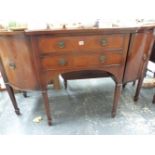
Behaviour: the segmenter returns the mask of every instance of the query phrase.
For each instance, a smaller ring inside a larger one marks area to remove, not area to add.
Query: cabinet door
[[[2,64],[9,83],[13,85],[16,88],[27,90],[28,89],[37,89],[38,87],[37,80],[35,76],[35,69],[33,64],[33,60],[32,53],[31,51],[29,38],[27,37],[23,34],[22,35],[20,34],[21,35],[0,36],[0,56],[2,60]]]
[[[138,33],[132,34],[131,37],[129,49],[126,63],[126,67],[125,71],[124,78],[123,82],[125,83],[131,81],[133,81],[137,79],[141,76],[141,72],[143,68],[143,64],[148,60],[151,50],[151,47],[153,39],[153,35],[152,31],[146,31],[148,32]]]

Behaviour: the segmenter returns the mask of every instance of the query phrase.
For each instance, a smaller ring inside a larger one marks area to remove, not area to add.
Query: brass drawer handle
[[[102,63],[104,63],[106,59],[106,56],[105,55],[101,55],[99,58],[99,61]]]
[[[14,70],[16,69],[16,64],[12,62],[10,62],[9,65],[10,68]]]
[[[64,58],[60,58],[58,63],[59,63],[60,66],[64,66],[68,63],[67,62]]]
[[[107,39],[105,38],[103,38],[103,40],[102,38],[100,42],[102,46],[106,46],[108,43]]]
[[[59,49],[60,48],[64,48],[65,46],[65,42],[63,41],[59,41],[58,44]]]

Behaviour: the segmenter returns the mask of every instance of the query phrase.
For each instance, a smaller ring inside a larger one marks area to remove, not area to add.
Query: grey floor
[[[52,112],[53,122],[53,126],[49,127],[47,124],[47,121],[42,100],[41,92],[30,92],[27,94],[31,97],[25,98],[20,94],[16,94],[16,98],[22,113],[22,116],[16,116],[7,93],[5,92],[0,93],[0,134],[16,135],[21,134],[41,134],[68,135],[72,134],[79,135],[102,134],[106,135],[113,134],[130,134],[155,134],[155,105],[152,104],[152,97],[155,91],[154,89],[142,89],[141,94],[139,100],[136,104],[133,101],[133,96],[135,91],[135,87],[131,86],[133,85],[129,83],[122,93],[119,104],[116,117],[111,119],[111,112],[113,97],[115,83],[109,78],[101,78],[97,79],[77,80],[70,80],[68,84],[68,88],[67,92],[63,87],[60,91],[54,91],[51,85],[48,92]],[[34,123],[33,119],[38,116],[40,116],[44,119],[39,123]]]

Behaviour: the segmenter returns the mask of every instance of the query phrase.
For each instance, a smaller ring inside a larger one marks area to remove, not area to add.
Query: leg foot
[[[116,112],[112,112],[111,115],[112,119],[113,118],[116,116]]]
[[[52,125],[52,121],[50,120],[48,120],[48,125],[51,126]]]
[[[17,115],[21,115],[20,110],[15,110],[15,112]]]
[[[139,98],[138,96],[134,96],[134,101],[137,102]]]
[[[116,115],[116,113],[118,102],[120,97],[122,86],[122,84],[116,84],[115,88],[114,101],[113,102],[112,113],[111,114],[113,119]]]

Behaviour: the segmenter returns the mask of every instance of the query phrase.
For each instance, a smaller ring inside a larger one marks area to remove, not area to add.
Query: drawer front
[[[57,69],[61,69],[78,68],[82,68],[87,67],[87,68],[95,66],[101,66],[99,67],[106,66],[119,66],[122,64],[123,60],[122,60],[123,58],[121,53],[117,53],[115,52],[111,53],[105,52],[107,53],[103,53],[97,54],[98,53],[91,54],[71,55],[57,56],[43,57],[41,61],[43,70]]]
[[[114,54],[116,53],[112,54],[105,53],[101,54],[93,54],[89,55],[91,54],[87,55],[89,54],[84,55],[80,55],[73,58],[74,60],[74,66],[76,67],[80,67],[95,66],[103,66],[120,65],[122,62],[122,58],[121,54]]]
[[[65,37],[59,37],[43,36],[38,38],[38,43],[39,49],[42,54],[48,53],[61,52],[69,52],[75,50],[80,51],[78,52],[85,50],[91,50],[104,49],[115,50],[122,49],[123,47],[124,35],[120,35],[116,34],[117,35],[103,35],[83,36]]]
[[[70,56],[55,56],[49,57],[51,56],[43,58],[42,58],[41,62],[43,70],[54,69],[58,69],[56,68],[62,69],[67,68],[73,66],[73,58],[72,60]]]

